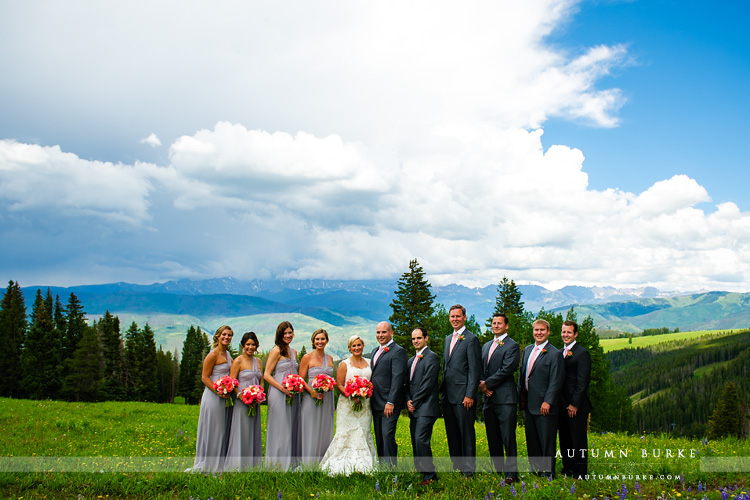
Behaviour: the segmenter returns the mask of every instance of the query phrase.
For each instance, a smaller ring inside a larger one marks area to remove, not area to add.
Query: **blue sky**
[[[750,290],[750,208],[743,191],[750,175],[743,147],[748,130],[748,37],[743,31],[749,8],[741,2],[593,1],[550,0],[494,2],[297,2],[292,8],[257,2],[140,1],[118,4],[81,1],[54,3],[0,1],[0,225],[0,278],[28,285],[66,285],[120,281],[144,283],[182,278],[396,278],[416,256],[434,283],[485,286],[503,277],[554,288],[569,285],[655,286],[665,290]]]
[[[584,127],[566,120],[553,120],[545,124],[545,140],[571,145],[584,150],[591,188],[617,187],[632,191],[644,190],[655,181],[683,173],[697,180],[707,189],[714,201],[733,201],[744,210],[750,208],[743,191],[750,181],[749,163],[742,146],[747,137],[750,100],[747,96],[747,84],[750,80],[750,53],[746,22],[750,13],[750,5],[744,2],[726,1],[711,3],[692,1],[583,1],[571,20],[552,40],[569,50],[600,44],[627,44],[631,64],[620,69],[601,83],[619,86],[628,100],[618,112],[621,123],[615,130]]]

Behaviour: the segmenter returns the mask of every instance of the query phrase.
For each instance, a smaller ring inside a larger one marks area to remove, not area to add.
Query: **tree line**
[[[43,296],[41,289],[37,290],[31,311],[28,317],[24,296],[18,283],[11,280],[0,304],[0,396],[33,399],[61,399],[73,401],[133,400],[138,401],[173,402],[179,377],[178,359],[170,352],[156,347],[153,330],[147,324],[141,329],[134,321],[122,337],[119,318],[107,312],[97,321],[88,324],[83,306],[75,294],[71,293],[65,306],[57,295],[53,298],[49,288]]]

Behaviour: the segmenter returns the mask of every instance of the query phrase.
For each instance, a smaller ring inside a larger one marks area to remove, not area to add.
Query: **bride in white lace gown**
[[[368,360],[362,357],[364,342],[357,334],[349,338],[348,346],[352,356],[340,364],[337,373],[337,385],[340,392],[337,407],[335,435],[320,464],[321,468],[330,475],[341,474],[348,475],[353,472],[369,473],[377,466],[377,455],[371,430],[371,424],[372,418],[369,398],[363,401],[362,410],[355,412],[353,408],[354,403],[344,395],[345,382],[357,374],[369,380],[371,376],[371,369]]]

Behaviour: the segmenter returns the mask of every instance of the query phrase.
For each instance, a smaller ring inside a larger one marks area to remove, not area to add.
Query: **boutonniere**
[[[543,354],[547,352],[547,351],[546,349],[542,349],[541,352],[541,354]]]
[[[383,349],[383,353],[387,353],[389,351],[389,347],[385,346]]]
[[[498,346],[503,346],[504,344],[504,342],[502,340],[498,339],[496,341]]]
[[[571,357],[572,355],[572,351],[568,350],[566,354],[564,355],[567,357]]]
[[[459,341],[464,340],[465,337],[464,336],[462,333],[459,333],[457,336],[457,340]]]
[[[422,354],[418,354],[417,357],[417,359],[421,359],[425,356]]]

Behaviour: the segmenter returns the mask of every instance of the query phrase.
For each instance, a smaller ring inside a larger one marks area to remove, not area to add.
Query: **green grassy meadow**
[[[665,436],[629,436],[621,434],[590,434],[589,470],[595,479],[576,482],[560,477],[551,482],[524,472],[512,488],[501,483],[501,477],[489,471],[484,425],[477,422],[478,473],[471,480],[453,472],[443,472],[436,484],[418,489],[421,476],[413,471],[332,477],[315,470],[285,473],[265,471],[216,474],[190,474],[181,471],[192,465],[199,408],[194,406],[126,402],[80,403],[0,399],[0,498],[15,499],[67,498],[72,499],[232,499],[413,498],[448,499],[479,498],[570,499],[575,498],[723,498],[745,498],[750,470],[750,455],[750,442],[729,439],[715,442],[669,438]],[[445,462],[448,454],[443,421],[436,422],[432,441],[434,455]],[[401,417],[399,425],[399,456],[411,457],[408,418]],[[519,454],[525,457],[525,440],[522,427],[518,429]],[[745,471],[726,472],[738,463]]]
[[[632,338],[632,343],[630,343],[628,338],[620,338],[600,339],[600,343],[605,353],[611,351],[630,348],[647,347],[658,344],[668,342],[674,342],[698,339],[705,337],[706,339],[724,336],[739,332],[741,330],[705,330],[703,331],[698,331],[680,332],[646,336],[637,336]]]

